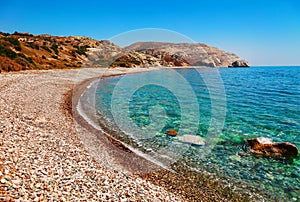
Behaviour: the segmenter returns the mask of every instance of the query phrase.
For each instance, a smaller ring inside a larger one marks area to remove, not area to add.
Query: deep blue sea
[[[204,170],[214,173],[221,178],[233,182],[233,186],[258,193],[261,191],[285,201],[300,201],[300,157],[289,159],[277,159],[261,157],[250,155],[240,156],[238,152],[245,152],[245,139],[257,137],[265,137],[272,138],[274,142],[291,142],[300,148],[300,67],[277,67],[228,68],[211,68],[165,69],[157,71],[106,78],[97,83],[95,106],[105,123],[111,128],[121,131],[122,140],[128,140],[127,143],[167,166],[177,161],[185,162],[191,168],[195,170]],[[201,146],[188,144],[181,141],[180,136],[187,135],[200,136],[206,144]],[[164,133],[170,129],[178,131],[178,136],[172,137]]]

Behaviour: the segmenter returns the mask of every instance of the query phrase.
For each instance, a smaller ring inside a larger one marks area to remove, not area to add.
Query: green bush
[[[19,41],[18,40],[18,39],[10,37],[7,38],[7,39],[14,47],[17,51],[21,51],[21,46]]]
[[[58,45],[55,43],[53,43],[51,47],[52,50],[54,50],[55,54],[58,55]]]
[[[25,36],[31,36],[31,37],[35,35],[28,33],[24,33],[15,31],[12,35]]]
[[[58,57],[59,56],[55,55],[50,56],[55,59],[58,59]]]
[[[9,36],[11,34],[8,33],[0,32],[1,35],[5,36]]]
[[[1,45],[0,46],[0,54],[1,56],[5,56],[11,59],[15,59],[17,57],[17,53],[16,53],[8,48]]]
[[[75,46],[76,49],[77,47],[76,53],[80,54],[78,55],[83,55],[87,56],[86,51],[87,53],[87,48],[90,48],[90,46],[86,45],[84,46]]]
[[[33,49],[39,50],[39,45],[34,43],[35,42],[28,42],[27,45]]]
[[[30,57],[25,56],[23,53],[19,53],[17,54],[18,58],[22,58],[29,62],[29,63],[34,64],[34,62],[32,58]]]
[[[48,52],[51,53],[53,52],[45,45],[42,45],[41,48],[42,48]]]
[[[21,65],[25,67],[29,67],[31,62],[26,59],[26,58],[19,57],[15,59],[16,62]]]
[[[75,59],[76,57],[76,51],[72,50],[71,54]]]

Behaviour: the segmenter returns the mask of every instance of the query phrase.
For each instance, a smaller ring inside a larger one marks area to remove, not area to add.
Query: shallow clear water
[[[208,69],[203,68],[191,69],[165,69],[153,72],[102,79],[97,85],[95,106],[109,127],[122,130],[122,140],[126,139],[137,148],[167,165],[177,161],[185,161],[191,168],[202,169],[215,173],[222,178],[234,181],[236,186],[253,191],[263,191],[284,200],[295,201],[300,201],[300,160],[299,156],[293,159],[276,159],[251,156],[239,156],[237,152],[243,152],[244,143],[247,138],[258,137],[262,136],[271,138],[275,141],[286,141],[291,142],[300,148],[300,67],[253,67],[244,69],[240,68]],[[178,136],[187,135],[195,135],[203,137],[207,145],[201,146],[186,144],[180,141],[178,137],[170,137],[164,133],[169,129],[174,129],[179,132]]]

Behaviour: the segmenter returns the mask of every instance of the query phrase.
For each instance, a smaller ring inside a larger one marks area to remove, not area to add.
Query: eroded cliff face
[[[52,36],[47,34],[39,35],[34,35],[27,33],[19,33],[9,34],[0,32],[0,72],[17,71],[21,70],[42,69],[56,69],[86,67],[137,67],[160,66],[164,67],[181,66],[207,66],[211,67],[232,66],[236,65],[235,61],[243,61],[237,55],[203,44],[173,43],[151,42],[141,42],[135,43],[127,47],[122,48],[106,40],[99,41],[88,37],[72,36],[65,37],[59,36]]]
[[[190,66],[190,64],[184,59],[180,56],[163,51],[156,50],[150,49],[145,50],[133,51],[126,52],[121,56],[114,61],[110,66],[111,67],[147,67],[151,66],[160,67],[164,67],[185,66]]]
[[[182,58],[192,66],[198,66],[221,67],[226,67],[232,65],[233,62],[238,61],[243,59],[236,55],[205,44],[201,44],[179,43],[174,43],[152,42],[137,42],[125,48],[125,49],[132,50],[139,52],[143,52],[145,50],[153,49],[153,50],[165,52],[169,53],[171,55],[175,55]],[[154,54],[149,53],[152,55]]]

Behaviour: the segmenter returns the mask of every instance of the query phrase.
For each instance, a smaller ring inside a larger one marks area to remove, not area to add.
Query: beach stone
[[[22,181],[20,180],[12,180],[12,183],[15,185],[20,185]]]
[[[44,117],[38,116],[37,118],[36,116],[35,122],[39,123],[43,123],[46,122],[46,118]]]
[[[172,129],[173,130],[168,130],[164,133],[170,136],[177,136],[178,134],[178,132],[177,131]]]
[[[251,149],[251,153],[259,155],[268,156],[273,156],[290,157],[297,156],[298,154],[298,150],[296,146],[291,143],[287,142],[272,142],[272,139],[263,137],[259,137],[261,138],[252,138],[247,140],[247,144],[249,145]]]
[[[193,135],[185,135],[178,137],[179,141],[181,141],[181,142],[190,144],[195,145],[202,146],[200,145],[205,145],[205,142],[203,138],[199,136]]]
[[[7,182],[3,177],[0,181],[3,185],[4,184]]]

